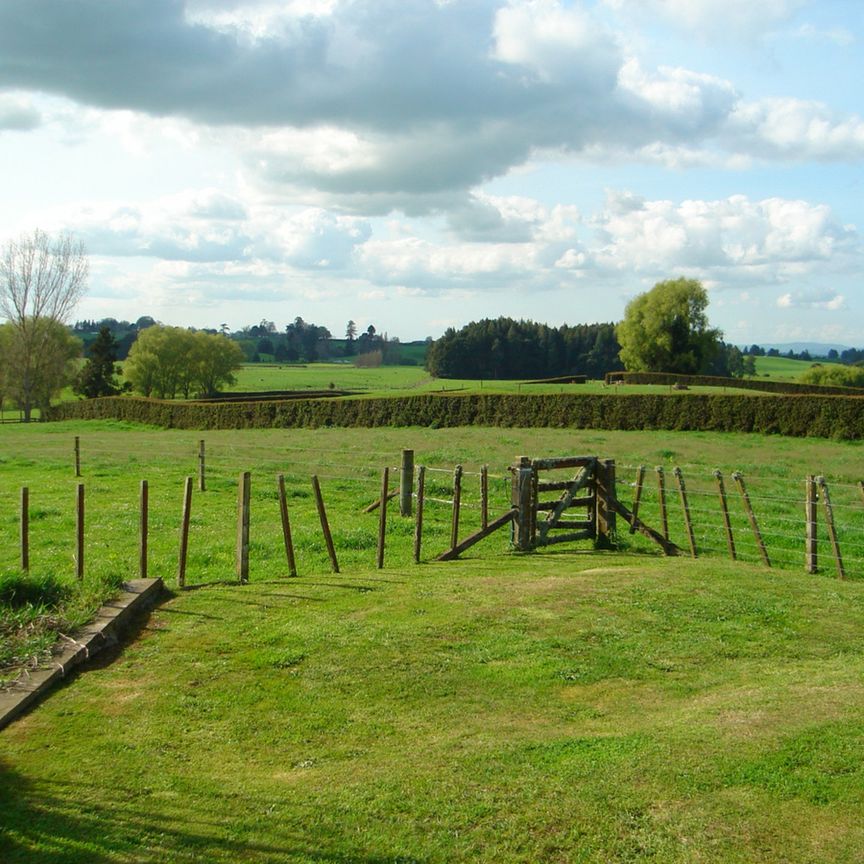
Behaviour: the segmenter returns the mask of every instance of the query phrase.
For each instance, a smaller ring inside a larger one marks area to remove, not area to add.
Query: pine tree
[[[116,379],[119,369],[115,364],[117,357],[117,341],[107,326],[102,326],[96,339],[90,347],[88,359],[80,374],[79,379],[75,387],[75,392],[86,398],[116,395],[122,391]]]

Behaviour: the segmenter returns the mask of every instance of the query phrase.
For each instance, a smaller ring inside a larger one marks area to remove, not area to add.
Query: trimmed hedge
[[[804,395],[808,394],[825,395],[864,396],[864,389],[859,388],[776,381],[768,381],[760,379],[735,378],[718,376],[696,375],[656,372],[637,372],[617,371],[606,373],[605,380],[607,384],[619,381],[626,384],[641,385],[680,385],[732,388],[793,395]]]
[[[47,420],[88,419],[118,419],[170,428],[215,429],[340,426],[345,427],[406,426],[454,427],[459,426],[542,427],[630,430],[661,430],[747,432],[846,439],[864,438],[864,398],[827,396],[773,396],[753,397],[740,394],[575,394],[550,395],[482,394],[450,395],[425,394],[406,397],[332,400],[263,401],[255,403],[202,404],[117,397],[63,403],[50,409]]]

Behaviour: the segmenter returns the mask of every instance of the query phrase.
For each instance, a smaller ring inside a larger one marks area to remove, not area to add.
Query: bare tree
[[[44,403],[46,366],[45,358],[59,356],[55,344],[60,330],[51,324],[62,324],[77,304],[85,290],[89,268],[86,253],[82,244],[67,233],[52,237],[38,229],[8,243],[0,254],[0,312],[12,327],[15,343],[15,364],[7,373],[15,383],[16,400],[23,412],[25,421],[29,421],[32,409],[37,401]]]

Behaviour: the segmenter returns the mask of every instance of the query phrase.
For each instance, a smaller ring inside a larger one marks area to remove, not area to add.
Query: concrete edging
[[[102,607],[93,621],[77,632],[74,639],[62,637],[66,644],[60,653],[52,657],[50,667],[37,669],[15,683],[9,689],[0,691],[0,730],[5,727],[43,697],[54,684],[66,676],[68,672],[84,663],[104,648],[117,644],[133,619],[154,606],[165,592],[164,584],[161,578],[153,579],[134,579],[124,583],[124,590],[119,596]]]

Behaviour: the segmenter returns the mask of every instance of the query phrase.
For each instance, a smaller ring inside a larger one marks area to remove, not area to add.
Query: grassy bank
[[[4,862],[340,862],[859,862],[864,781],[864,690],[864,597],[860,586],[724,563],[560,554],[462,562],[447,566],[266,579],[242,588],[216,584],[177,596],[152,616],[135,642],[114,660],[77,678],[1,736],[0,795],[5,802],[0,841]]]

